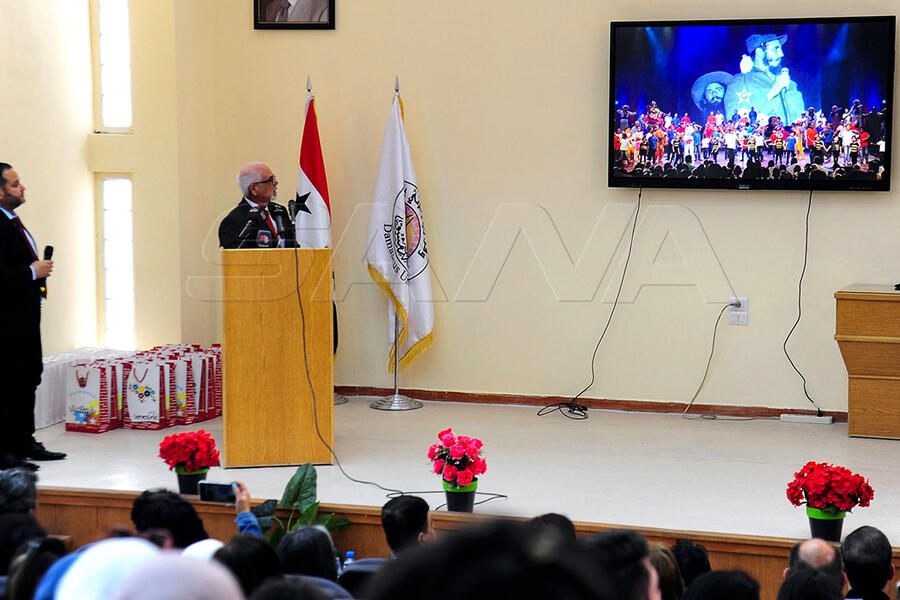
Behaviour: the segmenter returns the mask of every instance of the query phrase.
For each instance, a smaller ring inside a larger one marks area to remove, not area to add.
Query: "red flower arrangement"
[[[440,442],[429,447],[427,454],[432,463],[433,472],[440,475],[450,488],[456,489],[465,487],[477,481],[477,476],[486,472],[486,461],[482,456],[481,452],[483,445],[482,440],[462,435],[454,435],[451,428],[442,431],[437,435]]]
[[[805,502],[809,507],[833,513],[850,511],[854,506],[868,507],[874,495],[874,490],[863,476],[853,473],[844,467],[810,461],[799,472],[795,473],[794,478],[787,486],[787,498],[794,506],[799,506]]]
[[[220,465],[219,453],[216,448],[215,441],[208,432],[201,430],[199,431],[179,433],[166,436],[160,444],[160,450],[159,457],[163,459],[171,470],[179,466],[187,474]]]

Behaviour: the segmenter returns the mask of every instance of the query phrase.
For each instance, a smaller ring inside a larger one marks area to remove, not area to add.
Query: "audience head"
[[[657,574],[654,568],[650,565],[648,544],[643,536],[631,530],[612,530],[589,537],[585,541],[588,547],[593,551],[603,570],[607,575],[615,591],[615,596],[621,600],[652,600],[659,598],[659,588]]]
[[[46,531],[40,526],[32,515],[14,513],[0,516],[0,575],[7,575],[10,564],[19,547],[29,540],[46,538]]]
[[[561,542],[576,542],[576,531],[573,522],[566,516],[556,513],[547,513],[536,517],[527,522],[528,527],[534,528],[545,531],[549,534],[558,536]]]
[[[658,543],[653,543],[650,548],[649,561],[656,571],[658,575],[660,594],[661,600],[680,600],[684,592],[684,582],[677,563],[671,551],[663,545]]]
[[[812,569],[796,571],[785,579],[777,595],[777,600],[842,600],[841,588],[835,582],[833,578],[823,571]]]
[[[165,529],[172,533],[174,547],[181,549],[185,548],[193,543],[209,537],[204,528],[202,521],[193,506],[176,493],[163,489],[146,490],[134,501],[131,513],[131,518],[139,533],[154,529]]]
[[[365,596],[368,600],[456,600],[460,598],[514,598],[522,600],[553,598],[557,600],[619,600],[605,583],[603,575],[589,555],[576,545],[559,543],[557,536],[509,522],[497,522],[454,532],[416,551],[403,554],[380,570],[374,577]]]
[[[338,576],[336,560],[337,555],[331,536],[325,528],[320,526],[309,526],[291,531],[283,537],[278,546],[277,553],[285,573],[313,576],[336,581]]]
[[[202,600],[243,600],[244,596],[238,583],[232,574],[220,563],[190,558],[173,553],[165,552],[148,560],[117,587],[114,594],[110,596],[110,600],[164,600],[179,599]]]
[[[298,578],[286,577],[282,579],[272,579],[262,584],[247,600],[331,600],[331,596],[312,583]]]
[[[60,580],[54,596],[55,600],[108,600],[116,589],[133,574],[158,554],[159,549],[148,541],[136,538],[115,538],[101,541],[93,544],[78,554],[77,558]]]
[[[66,554],[65,544],[58,539],[54,538],[31,539],[20,546],[10,564],[6,593],[7,600],[31,600],[41,578],[57,560]]]
[[[418,497],[409,495],[402,495],[389,500],[383,507],[381,513],[382,524],[388,544],[394,554],[398,554],[402,551],[425,543],[434,539],[434,531],[428,505],[424,500]]]
[[[688,587],[684,596],[684,600],[759,600],[759,593],[760,589],[758,583],[747,574],[738,570],[729,571],[711,571],[700,576]]]
[[[710,561],[705,547],[685,539],[679,539],[671,549],[677,563],[686,588],[699,576],[711,571]]]
[[[842,545],[842,555],[845,572],[851,588],[864,595],[873,594],[882,590],[894,574],[894,567],[892,563],[892,551],[890,543],[885,535],[879,530],[870,526],[863,526],[847,535]]]
[[[785,580],[791,575],[803,570],[819,570],[831,576],[837,586],[842,589],[844,582],[843,566],[840,553],[833,545],[821,539],[813,538],[795,544],[791,549],[789,557],[789,564],[783,573]]]
[[[213,559],[225,565],[238,580],[245,595],[250,596],[257,587],[270,577],[279,577],[282,573],[280,562],[276,551],[269,543],[258,537],[247,535],[237,535],[213,555]]]
[[[0,515],[14,513],[28,513],[33,511],[36,505],[37,493],[36,487],[37,477],[33,472],[23,468],[12,468],[0,471]]]
[[[194,543],[184,549],[181,554],[183,556],[200,560],[211,560],[216,551],[225,545],[221,541],[213,539],[206,539]]]

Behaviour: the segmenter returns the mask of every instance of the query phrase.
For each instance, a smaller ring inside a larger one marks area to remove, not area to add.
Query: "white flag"
[[[369,274],[391,301],[389,305],[389,325],[391,333],[389,371],[393,371],[394,351],[394,314],[400,317],[400,330],[398,338],[400,343],[399,364],[401,369],[432,343],[434,320],[431,279],[422,209],[415,172],[404,127],[401,98],[396,93],[383,142],[370,218],[366,256]]]

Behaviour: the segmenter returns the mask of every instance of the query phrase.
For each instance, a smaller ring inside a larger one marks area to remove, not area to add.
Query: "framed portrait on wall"
[[[335,0],[253,0],[254,18],[254,29],[335,29]]]

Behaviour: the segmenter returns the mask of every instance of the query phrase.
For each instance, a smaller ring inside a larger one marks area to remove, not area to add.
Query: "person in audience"
[[[116,538],[105,540],[92,544],[79,554],[60,580],[53,597],[56,600],[108,600],[114,591],[133,574],[158,555],[159,549],[148,541],[136,538]]]
[[[845,598],[867,600],[887,600],[888,596],[884,591],[885,586],[894,576],[895,571],[892,561],[892,547],[886,536],[879,530],[870,526],[863,526],[847,535],[842,545],[842,555],[846,576],[851,587]]]
[[[418,497],[409,495],[401,495],[390,500],[382,507],[381,516],[382,524],[388,545],[395,556],[408,549],[413,548],[435,539],[435,533],[433,523],[427,502]]]
[[[28,540],[45,538],[47,533],[38,523],[33,515],[14,513],[0,516],[0,576],[6,576],[11,562],[18,548]]]
[[[527,522],[527,526],[552,532],[559,536],[561,541],[574,542],[577,540],[575,526],[569,518],[563,515],[555,513],[548,513],[535,517]]]
[[[336,562],[337,554],[331,536],[323,526],[308,526],[290,532],[282,538],[277,548],[277,553],[285,573],[312,576],[337,582],[338,571]]]
[[[842,590],[846,580],[843,571],[843,566],[840,552],[831,544],[821,539],[813,538],[808,540],[797,542],[791,549],[789,557],[789,565],[783,572],[784,579],[802,570],[820,570],[833,578],[835,585]]]
[[[211,560],[213,556],[225,543],[211,538],[196,542],[187,547],[182,551],[181,555],[185,557],[201,560]]]
[[[18,467],[0,471],[0,515],[15,513],[33,513],[36,506],[37,492],[36,488],[37,476],[31,471],[24,468]]]
[[[683,600],[760,600],[760,591],[759,584],[745,572],[736,570],[728,571],[711,571],[700,576],[687,588]]]
[[[272,579],[263,584],[250,596],[248,600],[332,600],[332,596],[317,587],[310,582],[295,578]]]
[[[31,539],[20,546],[9,567],[6,595],[7,600],[32,600],[39,581],[44,574],[58,559],[66,555],[66,548],[62,541],[55,538]]]
[[[152,529],[164,529],[171,532],[174,547],[182,549],[196,542],[209,537],[198,514],[192,505],[176,493],[163,489],[153,489],[145,491],[135,499],[131,513],[131,518],[138,532],[142,533]]]
[[[841,590],[834,581],[833,577],[823,571],[816,569],[803,569],[793,573],[786,578],[779,590],[776,600],[842,600]]]
[[[671,549],[677,563],[684,582],[685,588],[688,588],[695,579],[700,576],[711,571],[710,561],[705,547],[685,539],[679,539]]]
[[[245,596],[250,596],[256,588],[268,579],[273,577],[277,578],[282,575],[282,570],[278,555],[275,550],[269,543],[258,537],[239,533],[213,555],[213,559],[226,566],[237,579],[240,584]]]
[[[240,585],[232,574],[222,565],[214,561],[204,561],[168,553],[162,553],[150,559],[119,584],[108,600],[244,600]]]
[[[658,574],[661,600],[680,600],[684,592],[684,583],[675,558],[670,550],[662,544],[656,543],[651,545],[649,557],[650,562]]]
[[[642,535],[630,530],[612,530],[586,538],[585,543],[594,553],[602,569],[610,579],[615,591],[615,596],[623,600],[659,600],[660,594],[657,572],[649,562],[649,551],[647,541]]]
[[[374,578],[363,596],[368,600],[459,600],[463,598],[513,598],[517,600],[620,600],[589,552],[577,545],[560,543],[556,536],[510,522],[494,522],[454,532],[414,552],[403,553],[384,567]]]

